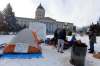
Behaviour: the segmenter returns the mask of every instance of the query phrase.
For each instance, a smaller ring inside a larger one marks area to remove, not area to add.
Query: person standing
[[[54,39],[56,48],[58,44],[58,36],[60,29],[61,28],[57,28],[54,33]]]
[[[58,35],[58,40],[57,51],[61,53],[65,53],[63,51],[64,43],[65,39],[66,41],[66,31],[67,30],[64,29],[60,30],[60,31]]]
[[[89,34],[89,42],[90,44],[89,53],[94,53],[94,43],[96,43],[96,34],[92,31],[90,31]]]

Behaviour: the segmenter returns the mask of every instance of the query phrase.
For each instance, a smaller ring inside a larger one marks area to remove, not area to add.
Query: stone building
[[[64,22],[56,21],[56,20],[49,17],[45,17],[45,10],[42,6],[41,3],[37,8],[35,14],[35,18],[26,18],[20,17],[16,17],[17,21],[17,23],[21,25],[22,26],[26,25],[28,27],[30,23],[37,22],[46,24],[46,30],[47,34],[53,34],[56,29],[59,28],[61,28],[68,27],[66,28],[70,27],[68,28],[72,27],[71,28],[73,27],[73,24],[70,25],[72,26],[68,25],[70,24],[66,25],[68,23]],[[72,30],[74,29],[70,29]]]

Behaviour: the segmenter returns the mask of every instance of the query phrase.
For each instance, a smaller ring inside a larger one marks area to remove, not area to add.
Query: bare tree
[[[7,25],[4,21],[4,17],[1,11],[0,13],[0,31],[7,31]]]

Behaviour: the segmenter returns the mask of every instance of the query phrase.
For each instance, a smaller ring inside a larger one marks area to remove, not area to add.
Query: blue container
[[[48,38],[45,40],[45,44],[49,44],[50,38]]]

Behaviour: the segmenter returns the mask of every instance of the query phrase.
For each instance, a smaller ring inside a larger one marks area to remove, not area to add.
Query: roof
[[[49,17],[45,17],[41,19],[48,20],[56,21],[56,20]]]
[[[48,21],[51,22],[64,23],[66,22],[64,22],[56,21],[56,20],[49,17],[45,17],[40,19],[29,18],[23,17],[15,17],[18,19],[24,19],[37,21],[48,22]]]
[[[43,17],[45,18],[37,19],[38,21],[49,22],[56,22],[56,20],[49,17]]]
[[[40,5],[36,8],[39,9],[44,9],[42,5],[41,6],[41,2]]]

